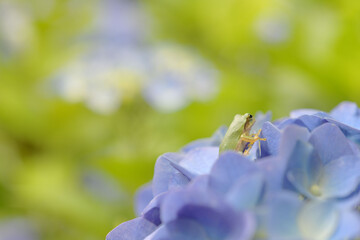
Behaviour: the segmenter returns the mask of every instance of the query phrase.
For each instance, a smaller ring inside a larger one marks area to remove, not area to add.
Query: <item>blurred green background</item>
[[[360,103],[360,2],[349,0],[296,0],[292,1],[278,0],[163,0],[133,1],[151,20],[151,27],[144,41],[149,45],[165,42],[169,42],[189,48],[213,64],[218,71],[218,94],[207,101],[191,102],[188,106],[169,113],[158,111],[147,103],[138,91],[111,114],[100,114],[89,109],[81,102],[73,103],[65,100],[52,91],[49,86],[52,78],[64,65],[68,65],[82,53],[92,48],[84,36],[90,31],[98,9],[106,1],[96,0],[0,0],[0,235],[1,240],[11,240],[11,229],[16,227],[16,233],[26,235],[20,240],[45,239],[59,240],[72,239],[103,239],[112,228],[134,216],[132,205],[133,195],[137,187],[151,180],[156,159],[163,152],[177,151],[185,144],[192,140],[210,136],[220,125],[229,124],[234,114],[240,113],[272,110],[274,118],[286,116],[290,110],[297,108],[315,108],[328,111],[343,99]],[[140,23],[146,30],[148,22],[143,19]],[[177,61],[175,54],[171,61]]]

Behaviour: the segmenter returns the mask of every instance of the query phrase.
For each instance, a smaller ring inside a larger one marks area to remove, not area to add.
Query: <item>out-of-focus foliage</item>
[[[359,65],[360,59],[359,45],[360,41],[359,29],[360,21],[359,14],[360,6],[359,2],[349,0],[319,1],[293,1],[273,0],[269,1],[259,0],[252,1],[216,0],[188,0],[182,1],[157,0],[145,1],[160,25],[159,32],[162,37],[176,39],[185,44],[192,44],[208,54],[218,65],[226,75],[223,80],[225,86],[220,99],[224,100],[232,110],[244,105],[252,106],[257,105],[262,109],[267,107],[279,115],[284,115],[286,111],[298,107],[309,107],[314,106],[327,109],[338,102],[345,99],[359,101],[360,75]]]
[[[108,231],[121,222],[134,217],[131,205],[132,194],[137,186],[151,179],[155,158],[163,152],[175,151],[191,140],[210,135],[220,124],[229,123],[235,113],[252,112],[256,110],[272,110],[276,118],[286,114],[290,109],[308,107],[328,110],[338,102],[345,99],[359,102],[360,52],[359,16],[360,4],[355,1],[285,1],[185,0],[181,1],[165,0],[142,1],[151,20],[151,36],[146,43],[172,42],[189,49],[194,49],[220,70],[221,82],[218,96],[206,102],[193,102],[181,111],[166,114],[155,111],[140,97],[124,102],[117,111],[109,115],[101,115],[88,109],[81,103],[70,103],[57,96],[49,84],[54,75],[87,51],[89,46],[81,43],[92,28],[98,7],[104,0],[0,0],[0,231],[16,225],[28,232],[29,239],[103,239]]]

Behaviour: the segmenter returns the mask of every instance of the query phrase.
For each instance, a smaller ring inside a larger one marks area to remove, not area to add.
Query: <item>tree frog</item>
[[[250,134],[251,129],[255,122],[255,118],[251,114],[247,113],[243,115],[235,115],[234,119],[230,125],[222,141],[219,148],[219,153],[230,150],[239,152],[248,155],[251,148],[256,141],[260,140],[265,141],[266,139],[259,137],[261,129],[255,134]]]

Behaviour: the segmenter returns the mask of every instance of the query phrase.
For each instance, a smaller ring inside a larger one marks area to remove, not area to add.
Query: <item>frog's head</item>
[[[246,120],[244,127],[244,131],[247,132],[249,132],[254,124],[255,122],[255,118],[253,117],[254,116],[248,113],[247,113],[243,116],[245,116]]]

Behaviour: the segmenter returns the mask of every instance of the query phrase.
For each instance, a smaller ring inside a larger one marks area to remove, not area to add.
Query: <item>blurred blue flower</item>
[[[55,76],[53,82],[56,93],[69,102],[84,102],[89,109],[101,114],[110,114],[116,111],[122,103],[131,101],[142,96],[153,108],[161,112],[171,112],[180,110],[194,101],[204,102],[214,97],[218,91],[218,74],[214,67],[193,50],[173,44],[163,43],[152,45],[146,44],[148,37],[145,30],[150,30],[149,17],[145,14],[139,2],[124,0],[117,1],[113,0],[100,1],[97,14],[91,32],[80,38],[80,44],[88,45],[89,49],[82,57],[72,62]]]
[[[14,54],[20,53],[24,51],[29,48],[34,40],[35,34],[35,30],[33,24],[34,19],[31,13],[25,8],[19,4],[12,1],[1,1],[0,6],[0,57],[5,56],[10,56]]]
[[[214,67],[199,56],[193,49],[182,47],[172,44],[166,44],[164,43],[158,46],[151,47],[149,51],[149,66],[150,70],[148,75],[148,79],[145,81],[144,96],[148,103],[156,109],[163,112],[169,112],[179,110],[193,101],[207,101],[216,95],[218,89],[217,72]]]
[[[136,202],[136,211],[138,218],[121,224],[108,234],[107,240],[143,239],[270,239],[278,240],[325,239],[335,240],[360,238],[360,215],[359,211],[360,197],[360,154],[358,144],[344,130],[344,126],[354,129],[357,119],[357,107],[350,103],[342,103],[329,114],[313,110],[299,110],[292,112],[290,118],[269,122],[269,115],[258,115],[259,122],[257,128],[262,128],[260,136],[268,139],[259,146],[255,143],[253,155],[246,155],[235,152],[224,152],[219,157],[218,147],[227,128],[220,128],[211,138],[196,141],[186,146],[179,153],[167,153],[159,157],[155,165],[153,181],[139,190]]]
[[[35,240],[40,239],[36,232],[35,227],[30,221],[24,218],[10,218],[6,219],[1,219],[0,222],[0,240]]]

